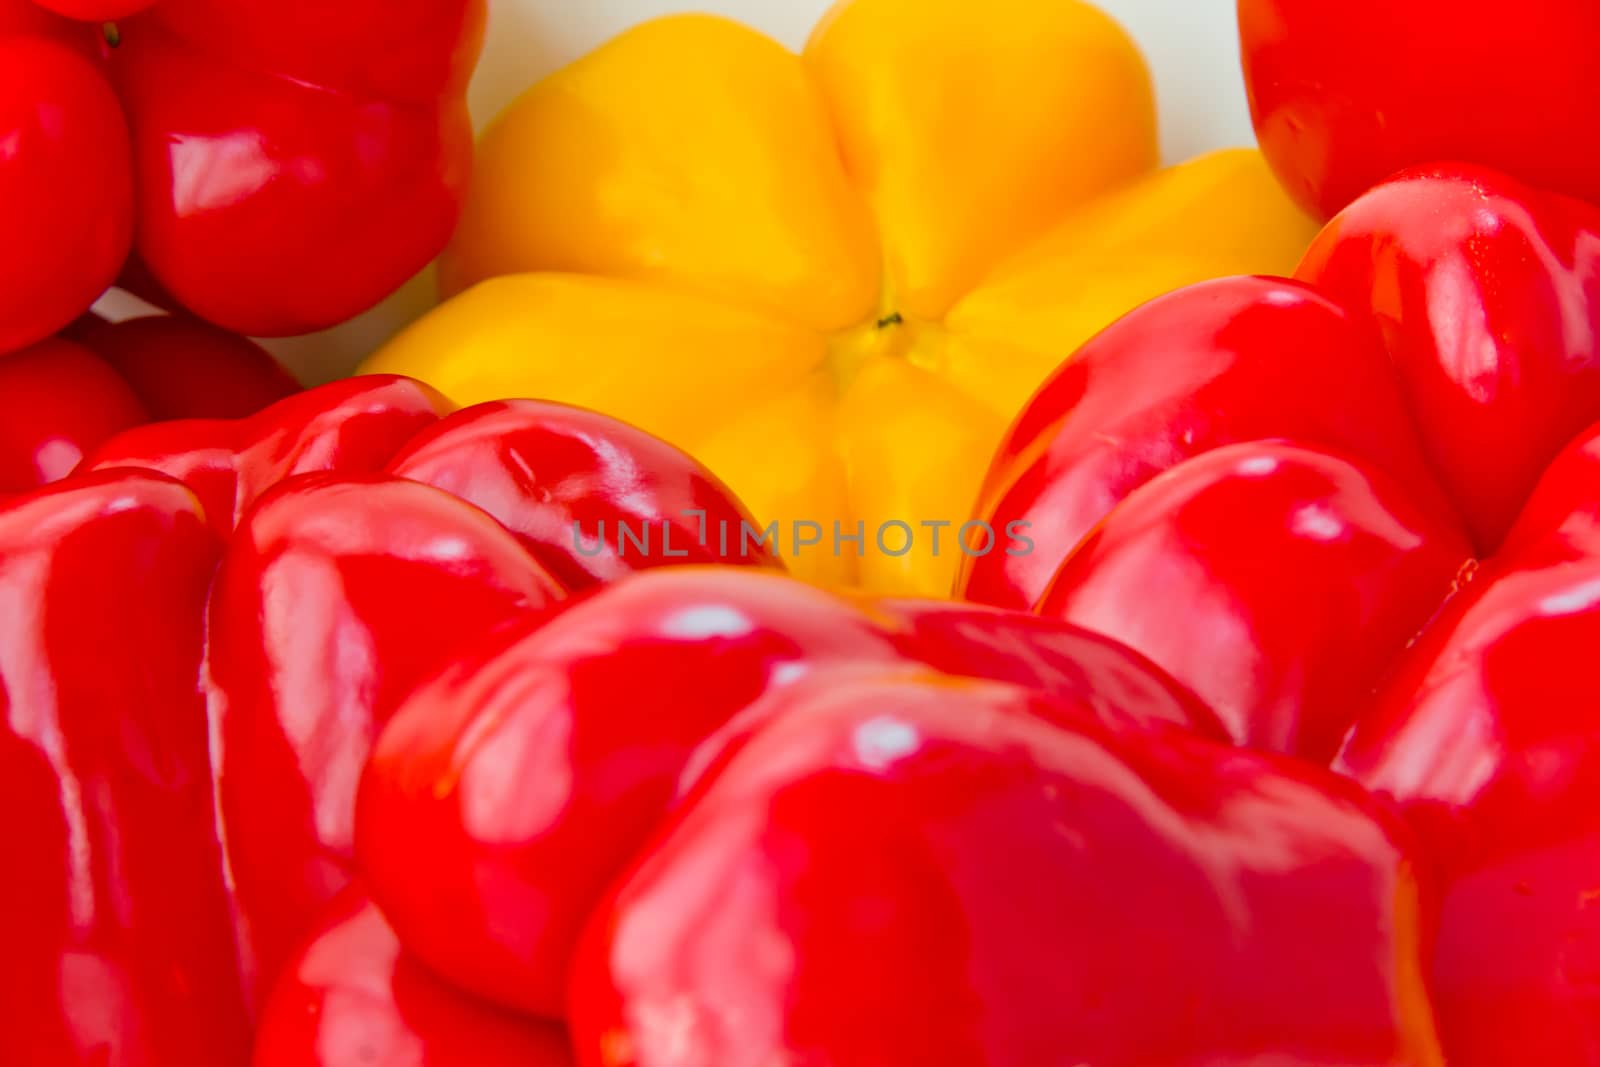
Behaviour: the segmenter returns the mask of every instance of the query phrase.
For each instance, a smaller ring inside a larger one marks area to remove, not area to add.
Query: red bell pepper
[[[441,981],[404,953],[392,930],[358,885],[330,904],[325,921],[307,940],[264,1007],[253,1060],[254,1067],[571,1067],[572,1057],[564,1029],[552,1023],[518,1017],[471,998]]]
[[[119,432],[150,420],[149,412],[130,383],[111,366],[85,347],[62,340],[52,339],[0,358],[0,406],[5,410],[0,422],[0,492],[22,491],[57,481],[76,471],[86,454]]]
[[[1600,156],[1573,134],[1600,127],[1600,77],[1592,58],[1600,44],[1600,9],[1590,0],[1533,0],[1509,5],[1500,0],[1238,0],[1245,77],[1262,150],[1291,194],[1318,218],[1330,217],[1375,185],[1403,169],[1440,160],[1458,160],[1499,168],[1525,181],[1600,204]]]
[[[0,680],[8,807],[7,853],[22,858],[3,901],[11,951],[0,970],[0,1062],[115,1065],[236,1063],[248,1039],[246,1012],[352,875],[350,830],[357,782],[373,735],[417,679],[450,661],[458,644],[623,570],[718,559],[718,546],[682,538],[680,553],[638,554],[626,541],[590,558],[572,525],[619,517],[689,530],[689,508],[738,524],[750,518],[721,485],[685,456],[618,422],[556,405],[514,401],[455,412],[432,389],[401,378],[345,381],[293,396],[245,420],[179,420],[139,426],[107,442],[83,473],[0,506]]]
[[[1431,1064],[1439,1062],[1418,953],[1426,930],[1406,831],[1354,786],[1310,765],[1231,749],[1217,720],[1138,657],[1096,635],[1045,619],[950,605],[845,602],[777,576],[689,570],[636,577],[489,637],[415,692],[381,735],[358,800],[357,850],[372,891],[408,949],[460,987],[533,1015],[570,1016],[580,1064],[625,1064],[1207,1062],[1248,1056],[1294,1063]]]
[[[83,317],[62,333],[64,337],[90,349],[129,382],[153,421],[202,418],[227,419],[246,417],[301,390],[299,382],[271,354],[253,341],[181,313],[140,316],[113,323],[91,314]]]
[[[43,340],[81,314],[122,271],[131,250],[166,298],[230,330],[253,336],[299,334],[335,324],[375,304],[431,260],[452,232],[470,166],[471,136],[464,95],[482,35],[482,0],[416,0],[346,3],[179,0],[50,3],[81,22],[73,22],[21,0],[0,0],[0,140],[13,146],[0,155],[0,330],[0,353]]]
[[[1448,881],[1441,905],[1446,933],[1434,969],[1435,996],[1462,1063],[1577,1063],[1593,1055],[1600,1032],[1600,994],[1593,980],[1600,966],[1600,909],[1595,892],[1600,860],[1600,730],[1593,710],[1600,687],[1583,664],[1600,633],[1600,434],[1589,430],[1550,466],[1502,551],[1444,611],[1400,664],[1372,711],[1362,717],[1335,767],[1401,802],[1411,821],[1425,831]]]
[[[711,1063],[737,1067],[783,1062],[1080,1064],[1243,1063],[1437,1065],[1439,1061],[1416,955],[1420,907],[1402,830],[1358,789],[1289,762],[1245,755],[1174,729],[1129,739],[1087,715],[1011,686],[881,676],[791,691],[768,708],[775,721],[730,755],[670,820],[596,913],[572,979],[572,1027],[585,1064]]]
[[[779,563],[760,545],[721,544],[704,533],[725,524],[736,531],[754,520],[723,484],[684,453],[643,432],[603,415],[554,403],[520,400],[487,403],[458,411],[438,392],[411,378],[377,375],[341,380],[289,398],[248,419],[178,420],[140,426],[113,437],[85,461],[85,469],[145,468],[163,471],[191,485],[218,531],[228,535],[265,493],[286,480],[306,473],[381,474],[427,484],[486,512],[504,526],[537,561],[572,591],[654,566],[719,562],[772,568]]]
[[[248,1049],[247,1015],[230,933],[230,911],[212,802],[205,707],[200,690],[203,606],[219,548],[191,493],[167,478],[141,473],[107,473],[71,480],[0,509],[0,782],[6,874],[0,885],[0,1063],[24,1065],[238,1064]]]
[[[1600,686],[1580,658],[1600,632],[1600,421],[1593,210],[1472,168],[1414,173],[1373,191],[1328,227],[1296,279],[1228,279],[1177,293],[1134,313],[1066,364],[1019,420],[990,478],[987,518],[1031,523],[1032,556],[984,556],[965,578],[975,596],[1028,610],[842,598],[752,568],[660,568],[723,558],[696,530],[749,516],[692,460],[600,415],[524,400],[453,412],[437,393],[405,378],[358,379],[296,395],[250,418],[137,426],[106,443],[74,478],[0,507],[0,598],[14,605],[0,638],[12,847],[26,861],[0,900],[20,951],[1,965],[0,1056],[32,1063],[230,1062],[269,986],[254,1049],[262,1067],[380,1056],[422,1067],[566,1059],[591,1067],[665,1064],[1274,1063],[1411,1067],[1587,1063],[1600,1030],[1600,948],[1594,903],[1600,865]],[[592,556],[581,534],[604,518],[676,530],[687,556],[602,544]],[[182,893],[155,901],[149,858],[183,877]]]
[[[920,639],[887,626],[822,592],[783,580],[685,572],[619,587],[545,622],[537,618],[506,630],[411,699],[406,712],[384,732],[365,786],[361,861],[377,899],[412,950],[459,985],[511,1006],[552,1017],[562,1014],[572,945],[601,892],[659,823],[692,759],[705,759],[705,744],[769,689],[831,663],[928,664],[1085,693],[1103,679],[1105,701],[1134,693],[1140,715],[1191,724],[1206,718],[1142,676],[1124,653],[1094,638],[1046,625],[1038,636],[1005,621],[975,620],[973,631],[1005,646],[988,654],[968,637]],[[525,806],[502,801],[516,794],[506,775],[544,783]]]
[[[421,676],[447,661],[462,640],[556,601],[563,591],[508,530],[490,516],[426,485],[381,475],[306,475],[267,493],[239,528],[216,576],[207,623],[207,684],[217,716],[220,800],[245,947],[254,970],[271,977],[329,898],[349,881],[355,787],[374,734]]]
[[[117,276],[131,247],[133,189],[130,138],[117,98],[98,68],[87,37],[24,0],[0,0],[0,144],[0,233],[6,236],[0,252],[0,354],[46,339],[88,309]]]
[[[990,475],[983,512],[991,522],[1030,521],[1038,553],[973,560],[964,587],[979,600],[1022,606],[1120,638],[1214,706],[1236,741],[1325,761],[1399,805],[1414,826],[1438,883],[1430,902],[1439,922],[1427,967],[1448,1061],[1454,1067],[1512,1063],[1587,1064],[1600,1040],[1600,913],[1600,752],[1599,683],[1583,661],[1600,619],[1596,429],[1561,449],[1600,417],[1600,210],[1459,164],[1407,173],[1373,190],[1332,221],[1310,250],[1295,280],[1231,279],[1177,292],[1116,323],[1060,369],[1020,418]]]
[[[834,600],[777,578],[684,572],[636,578],[489,636],[416,689],[379,737],[356,804],[356,852],[372,894],[408,950],[461,988],[532,1015],[567,1017],[580,1064],[835,1062],[1273,1062],[1412,1065],[1587,1064],[1599,1032],[1600,687],[1581,657],[1600,633],[1600,424],[1563,452],[1562,444],[1600,418],[1596,211],[1474,168],[1412,173],[1378,188],[1329,225],[1295,279],[1230,279],[1179,292],[1133,314],[1068,362],[1019,420],[990,478],[987,519],[1030,522],[1037,552],[976,559],[968,590],[1035,615]]]
[[[87,316],[63,335],[0,358],[0,492],[28,490],[67,476],[90,453],[122,430],[154,420],[181,418],[234,418],[250,414],[300,389],[296,381],[264,350],[252,342],[183,315],[161,315],[113,324]]]

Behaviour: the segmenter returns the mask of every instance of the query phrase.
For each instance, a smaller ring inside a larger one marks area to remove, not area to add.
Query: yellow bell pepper
[[[1187,283],[1226,274],[1291,271],[1314,232],[1252,150],[1231,150],[1159,171],[1153,86],[1138,49],[1108,16],[1078,0],[843,0],[819,26],[802,56],[739,24],[710,16],[673,16],[640,26],[528,90],[485,132],[461,229],[440,267],[446,292],[459,294],[397,337],[364,368],[420,376],[463,404],[504,396],[538,396],[601,409],[679,444],[719,473],[764,523],[778,523],[778,547],[796,573],[821,582],[906,594],[946,594],[961,558],[955,532],[971,513],[982,474],[1005,426],[1047,374],[1100,328],[1145,300]]]

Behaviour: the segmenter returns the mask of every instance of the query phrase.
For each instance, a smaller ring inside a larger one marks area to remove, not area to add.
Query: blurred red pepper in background
[[[67,24],[24,0],[0,0],[0,232],[7,237],[0,251],[0,354],[44,340],[86,311],[115,279],[131,248],[133,233],[133,179],[130,137],[118,100],[99,66],[89,29]]]
[[[50,3],[75,22],[23,0],[0,0],[0,233],[0,353],[43,341],[83,313],[122,272],[132,250],[137,267],[183,308],[234,332],[254,336],[295,335],[338,324],[375,304],[428,263],[451,235],[470,168],[471,136],[464,95],[482,37],[482,0],[416,0],[345,3],[183,0]]]
[[[179,419],[230,419],[247,417],[300,390],[300,384],[273,356],[255,342],[182,313],[149,315],[111,322],[94,315],[83,316],[61,335],[90,349],[128,381],[154,422]]]
[[[188,418],[236,418],[251,414],[299,390],[299,384],[259,345],[185,315],[154,315],[113,324],[87,315],[59,336],[0,358],[0,492],[28,490],[66,477],[89,454],[122,430],[156,420]]]
[[[1600,154],[1573,132],[1600,129],[1600,74],[1592,59],[1600,45],[1600,8],[1590,0],[1404,0],[1238,0],[1245,79],[1260,145],[1289,194],[1316,217],[1328,219],[1375,185],[1406,168],[1447,160],[1495,167],[1528,183],[1600,204]]]

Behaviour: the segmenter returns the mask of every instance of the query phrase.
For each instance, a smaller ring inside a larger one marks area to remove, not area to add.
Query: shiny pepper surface
[[[1048,371],[1096,330],[1142,301],[1182,284],[1233,272],[1289,270],[1314,232],[1252,151],[1232,150],[1159,171],[1152,84],[1142,58],[1120,26],[1082,1],[1005,0],[981,7],[961,0],[845,0],[821,21],[801,56],[727,19],[678,16],[643,24],[530,89],[485,132],[461,228],[442,262],[448,302],[374,356],[367,369],[418,376],[464,404],[503,395],[538,395],[607,411],[683,447],[726,479],[765,527],[774,523],[790,569],[812,580],[902,594],[947,595],[961,556],[955,528],[970,515],[983,470],[1007,423]]]
[[[716,480],[671,447],[606,417],[557,405],[511,401],[453,412],[438,394],[406,378],[353,379],[291,396],[243,420],[175,420],[135,427],[105,442],[77,475],[0,503],[0,785],[10,814],[0,836],[14,860],[0,893],[0,1061],[50,1067],[149,1067],[239,1064],[249,1052],[251,1014],[354,875],[352,828],[357,781],[374,737],[411,689],[474,637],[635,569],[716,559],[716,550],[683,536],[681,554],[662,550],[664,528],[693,531],[685,509],[742,522],[747,514]],[[608,534],[603,551],[591,544],[598,523],[623,519],[657,534],[647,554]],[[383,974],[382,940],[351,934],[379,955],[359,954],[350,973]],[[444,995],[432,1017],[448,1021],[475,1013]],[[318,989],[316,972],[293,971]]]
[[[1231,748],[1216,717],[1139,657],[1095,634],[1050,620],[953,604],[841,600],[781,576],[688,568],[637,576],[487,638],[417,689],[380,735],[358,800],[357,851],[373,894],[406,947],[453,984],[509,1007],[570,1022],[578,1062],[589,1067],[666,1064],[747,1067],[783,1062],[974,1065],[1282,1062],[1438,1067],[1440,1061],[1420,958],[1430,920],[1406,828],[1354,784],[1304,762]]]
[[[1238,278],[1192,287],[1151,303],[1100,335],[1060,369],[1015,424],[990,473],[983,512],[994,522],[1029,520],[1040,534],[1033,557],[975,559],[963,578],[969,595],[1095,629],[1143,653],[1212,706],[1238,743],[1326,762],[1395,804],[1412,823],[1437,883],[1429,902],[1439,916],[1426,967],[1449,1064],[1589,1064],[1600,1044],[1600,952],[1594,894],[1600,886],[1600,688],[1583,655],[1595,631],[1595,428],[1600,416],[1600,210],[1479,168],[1444,164],[1404,173],[1355,201],[1313,243],[1295,279]]]
[[[404,0],[400,3],[237,0],[88,1],[54,0],[54,13],[25,0],[0,0],[0,233],[0,354],[41,341],[77,319],[127,267],[155,284],[149,295],[244,335],[293,335],[335,325],[376,304],[429,262],[451,236],[471,169],[471,132],[464,95],[481,40],[484,12],[481,0]]]

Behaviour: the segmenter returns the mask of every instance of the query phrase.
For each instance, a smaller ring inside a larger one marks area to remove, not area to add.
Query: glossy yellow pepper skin
[[[463,223],[440,268],[448,301],[384,347],[363,369],[419,376],[461,403],[529,395],[595,407],[665,437],[716,469],[762,521],[779,523],[781,551],[796,574],[824,583],[906,594],[946,594],[961,559],[951,527],[933,552],[933,523],[966,521],[991,454],[1009,421],[1051,369],[1112,320],[1165,290],[1213,276],[1291,271],[1316,229],[1279,189],[1257,152],[1234,149],[1159,171],[1153,85],[1138,50],[1111,18],[1079,0],[844,0],[823,20],[800,57],[742,25],[709,16],[674,16],[640,26],[527,91],[484,133]],[[791,531],[802,521],[824,528],[822,544],[793,551]],[[903,530],[877,543],[883,524],[897,520],[914,529],[912,550],[902,555]],[[865,527],[864,543],[834,542],[834,522],[846,536]]]

